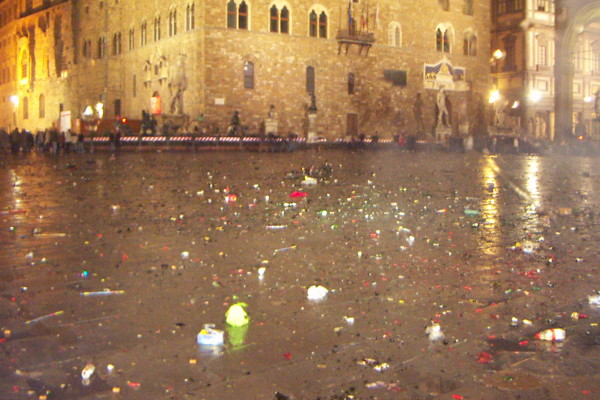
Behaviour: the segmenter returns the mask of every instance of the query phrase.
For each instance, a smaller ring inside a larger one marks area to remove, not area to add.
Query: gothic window
[[[314,67],[310,66],[309,65],[306,69],[306,89],[307,93],[312,94],[314,94],[315,90],[315,71]]]
[[[23,119],[27,119],[29,118],[28,101],[28,97],[24,97],[23,100]]]
[[[445,11],[449,11],[450,9],[450,4],[449,0],[438,0],[441,8]]]
[[[283,33],[289,33],[289,20],[290,20],[288,7],[284,6],[281,11],[281,16],[280,14],[281,19],[280,24],[280,32]]]
[[[115,33],[113,37],[113,55],[117,55],[121,54],[121,33],[119,32],[120,33]]]
[[[388,45],[396,47],[398,47],[402,46],[402,33],[400,24],[397,22],[393,22],[389,25],[388,32]]]
[[[318,24],[316,11],[312,10],[309,15],[309,36],[312,37],[317,37],[318,28],[317,24]]]
[[[443,25],[438,27],[436,30],[436,51],[445,53],[449,53],[451,50],[451,29],[447,26]]]
[[[270,32],[277,33],[289,33],[289,9],[285,6],[278,8],[278,6],[274,4],[269,10],[270,20]]]
[[[177,11],[174,9],[170,11],[169,16],[169,36],[175,36],[177,33]]]
[[[98,40],[97,54],[97,58],[100,59],[104,58],[106,54],[106,41],[105,37],[100,37]]]
[[[140,38],[140,42],[141,46],[142,46],[146,45],[147,41],[147,24],[144,20],[141,25]]]
[[[129,33],[129,50],[133,50],[135,47],[135,38],[134,29],[132,28],[130,28]]]
[[[270,10],[270,32],[278,32],[279,30],[279,12],[276,6],[274,5],[273,5]]]
[[[238,11],[238,28],[241,29],[248,29],[248,7],[245,1],[242,1],[239,6]]]
[[[249,89],[253,89],[254,87],[254,64],[251,62],[245,62],[244,67],[244,88]]]
[[[323,38],[327,38],[327,28],[328,20],[327,16],[323,10],[319,16],[319,37]]]
[[[233,0],[230,0],[228,4],[227,5],[227,27],[230,28],[237,28],[237,6]]]
[[[159,41],[161,38],[161,21],[160,16],[156,16],[154,19],[153,29],[154,35],[154,41]]]
[[[472,32],[467,32],[464,34],[463,43],[463,54],[465,55],[472,56],[476,56],[477,54],[477,39],[476,35]]]
[[[39,99],[39,117],[40,119],[45,118],[45,96],[44,94],[40,94]]]
[[[24,49],[21,54],[21,79],[25,79],[28,78],[28,55],[26,51]]]
[[[348,94],[354,94],[355,84],[355,77],[354,73],[349,73],[348,76]]]
[[[464,2],[463,13],[466,15],[472,15],[474,14],[473,5],[473,0],[465,0]]]
[[[195,27],[195,7],[193,3],[187,5],[186,10],[186,30],[189,31],[194,29]]]

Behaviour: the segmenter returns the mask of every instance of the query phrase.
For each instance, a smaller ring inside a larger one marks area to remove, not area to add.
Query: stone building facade
[[[0,9],[17,9],[3,29],[11,44],[1,48],[1,64],[10,67],[9,80],[0,87],[3,102],[18,98],[18,106],[1,108],[0,122],[6,129],[16,125],[32,131],[58,125],[61,113],[71,115],[72,121],[122,117],[139,120],[144,109],[161,121],[185,121],[183,128],[191,129],[196,121],[210,134],[225,134],[233,112],[237,109],[248,134],[260,133],[271,104],[277,109],[279,134],[307,135],[309,106],[313,100],[317,108],[316,128],[320,136],[336,138],[363,133],[387,138],[402,132],[431,136],[436,119],[436,96],[442,86],[448,95],[454,133],[473,133],[477,113],[490,91],[490,1],[432,0],[398,2],[387,0],[323,0],[317,3],[310,0],[154,0],[2,0]],[[414,104],[419,93],[422,101],[419,107]],[[418,127],[418,112],[424,125]]]
[[[590,17],[579,23],[575,40],[569,46],[566,62],[569,66],[570,74],[565,73],[563,68],[557,66],[557,32],[555,25],[557,6],[553,0],[493,0],[491,51],[499,50],[498,57],[493,58],[493,86],[500,91],[496,101],[499,105],[503,102],[508,107],[505,125],[519,135],[542,140],[553,140],[558,136],[555,131],[556,113],[565,110],[565,107],[555,107],[555,100],[557,93],[556,85],[557,79],[569,75],[571,101],[568,132],[561,132],[562,135],[574,133],[576,126],[580,131],[585,125],[585,131],[593,136],[600,136],[600,128],[594,106],[596,95],[600,89],[600,24],[591,22],[594,18]],[[589,7],[596,10],[600,9],[597,1],[579,1],[577,8]],[[568,18],[575,20],[577,9]]]

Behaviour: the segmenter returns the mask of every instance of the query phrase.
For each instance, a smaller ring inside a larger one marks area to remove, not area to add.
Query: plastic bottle
[[[561,341],[565,340],[566,336],[566,333],[564,329],[558,328],[554,328],[552,329],[548,329],[540,332],[535,335],[536,339],[550,341]]]

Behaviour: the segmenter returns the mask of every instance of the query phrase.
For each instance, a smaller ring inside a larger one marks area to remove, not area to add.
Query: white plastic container
[[[559,328],[555,328],[553,329],[548,329],[540,332],[535,335],[536,339],[548,341],[564,341],[566,337],[566,333],[564,329]]]
[[[205,345],[214,346],[222,345],[224,342],[224,331],[220,330],[214,329],[215,324],[205,324],[203,329],[198,333],[197,338],[197,343],[201,345]]]

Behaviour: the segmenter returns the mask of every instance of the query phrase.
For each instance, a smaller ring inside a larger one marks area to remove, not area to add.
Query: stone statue
[[[271,105],[268,112],[267,118],[265,122],[265,130],[267,134],[273,135],[277,135],[278,131],[277,114],[275,110],[275,106]]]
[[[437,118],[438,125],[444,125],[449,126],[449,114],[446,103],[447,100],[444,86],[441,86],[437,95],[438,119]]]
[[[505,123],[506,110],[508,106],[508,100],[504,98],[500,98],[494,102],[494,110],[495,114],[494,121],[494,125],[497,127],[504,127]]]
[[[187,80],[185,72],[185,55],[180,54],[177,59],[176,64],[169,69],[169,80],[168,84],[172,97],[170,103],[170,113],[179,115],[183,114],[183,94],[187,87]]]
[[[421,93],[417,93],[415,101],[413,105],[413,114],[415,121],[416,129],[416,133],[418,137],[425,131],[424,126],[422,115],[423,102],[422,100]]]

